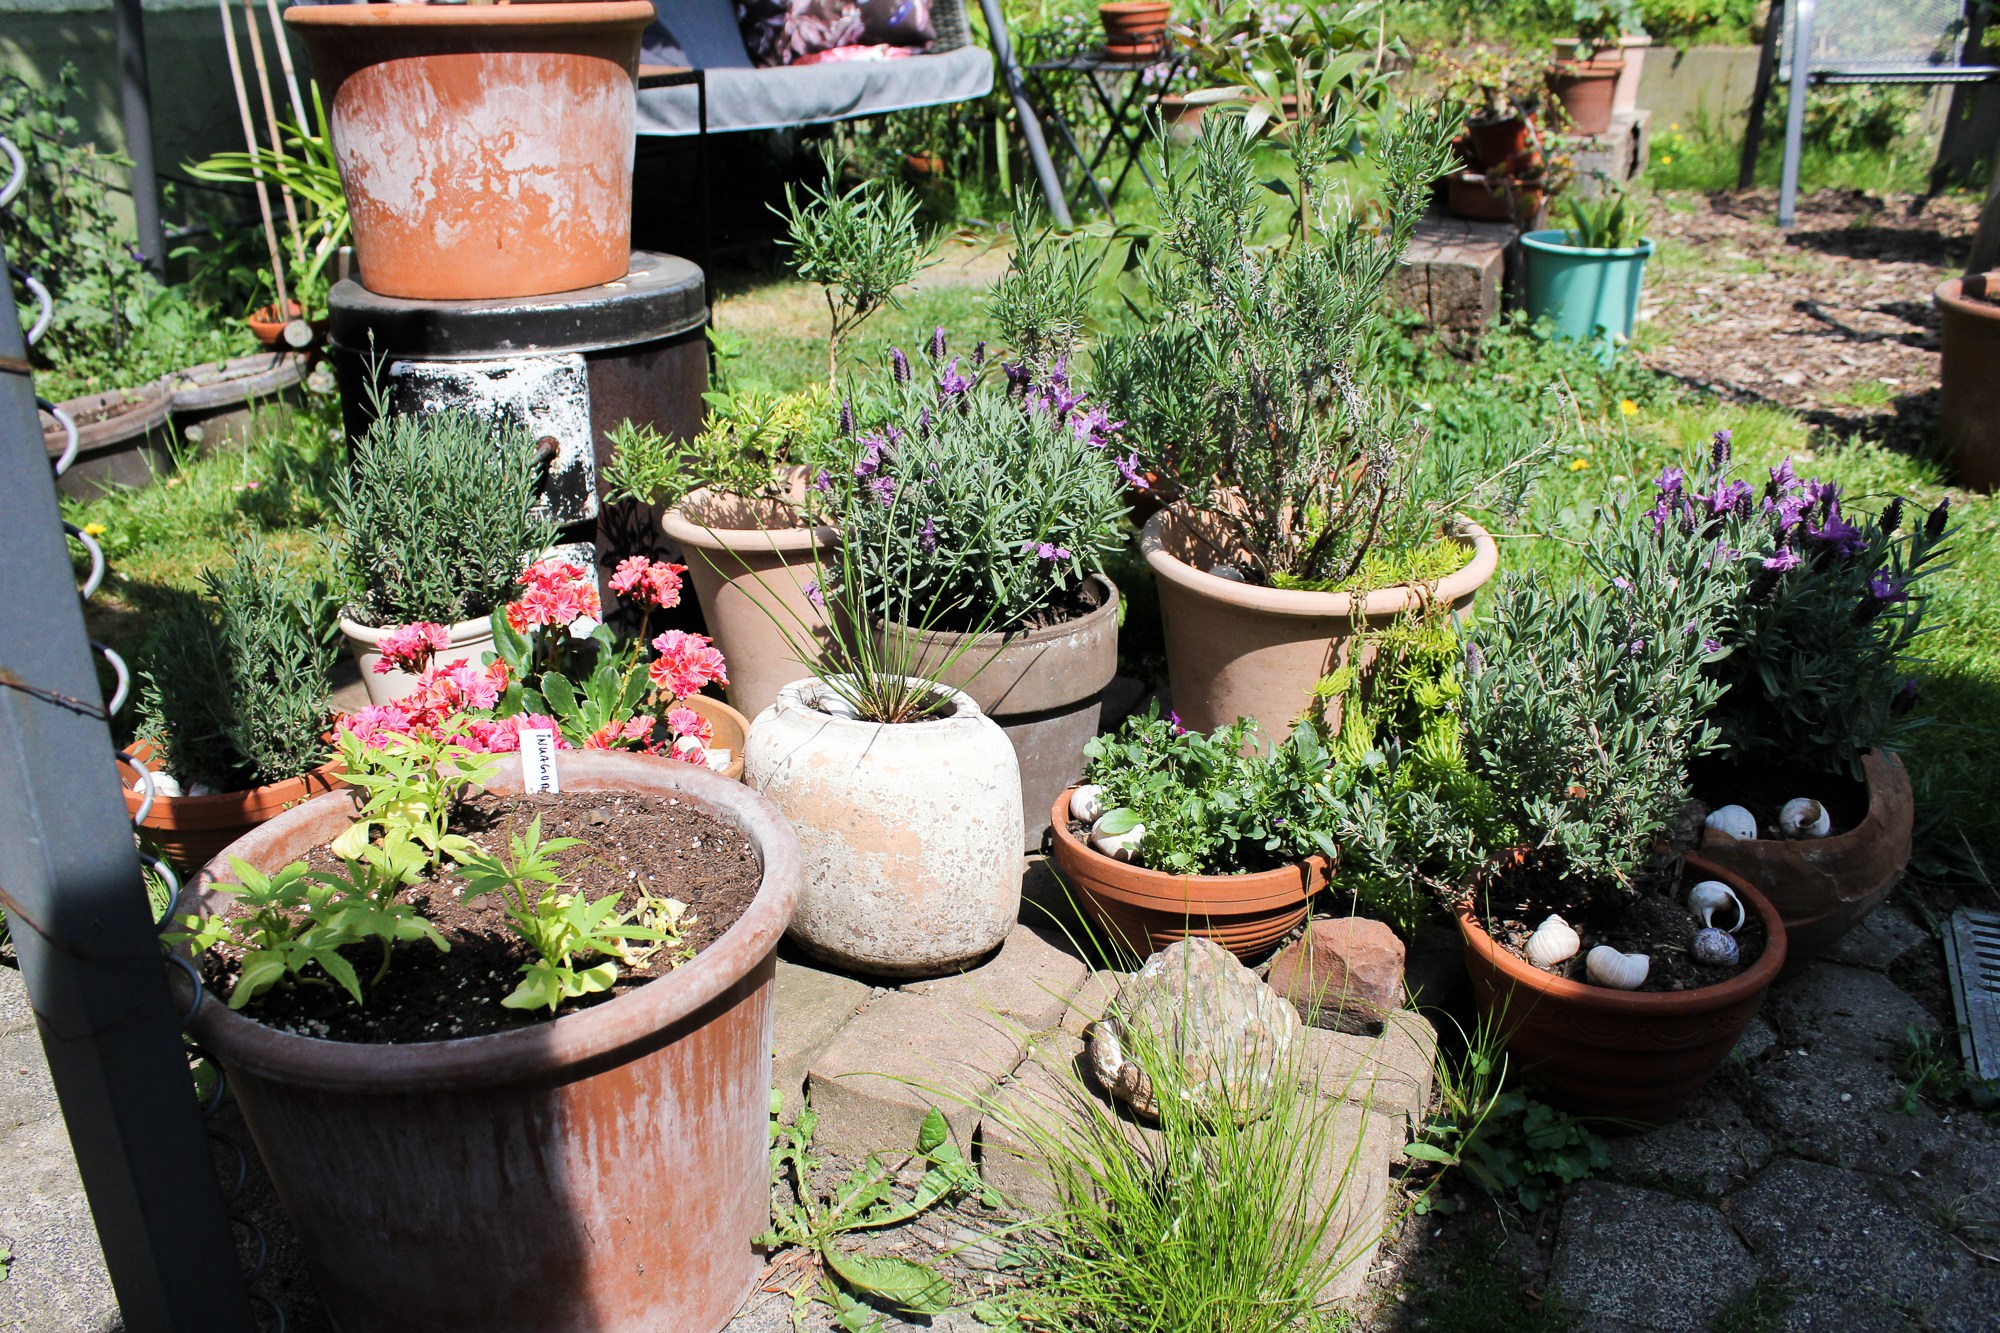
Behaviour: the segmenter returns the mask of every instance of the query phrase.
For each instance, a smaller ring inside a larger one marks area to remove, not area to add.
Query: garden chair
[[[1968,26],[1967,0],[1790,0],[1785,9],[1782,69],[1790,84],[1778,218],[1780,228],[1794,224],[1806,91],[1815,84],[1894,84],[1921,85],[1978,83],[2000,78],[2000,67],[1963,64]]]

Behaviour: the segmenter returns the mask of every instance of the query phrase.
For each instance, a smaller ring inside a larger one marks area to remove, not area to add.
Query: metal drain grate
[[[2000,912],[1962,908],[1953,913],[1944,941],[1947,966],[1950,975],[1963,1057],[1975,1099],[1986,1105],[2000,1096]]]

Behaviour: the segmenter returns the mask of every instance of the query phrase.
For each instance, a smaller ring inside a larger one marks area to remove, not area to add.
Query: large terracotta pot
[[[1471,171],[1458,171],[1446,177],[1446,209],[1453,216],[1469,220],[1512,222],[1519,226],[1531,226],[1540,219],[1545,199],[1545,187],[1540,184],[1525,184],[1504,177],[1490,178]]]
[[[742,830],[763,864],[763,883],[746,913],[715,943],[682,968],[605,1003],[529,1027],[458,1040],[376,1045],[310,1039],[265,1026],[206,995],[188,1026],[222,1068],[299,1239],[317,1291],[339,1328],[384,1333],[451,1330],[534,1333],[711,1333],[727,1324],[751,1289],[763,1262],[750,1242],[769,1220],[767,1134],[776,951],[801,881],[799,845],[774,808],[750,791],[697,768],[624,755],[565,752],[560,761],[565,790],[635,791],[673,796]],[[352,801],[338,793],[316,799],[247,836],[228,850],[268,873],[330,839],[351,822]],[[184,894],[176,914],[212,909],[229,867],[218,861]],[[492,788],[519,791],[519,758],[509,758]]]
[[[1098,6],[1100,19],[1105,35],[1105,55],[1107,59],[1139,61],[1158,57],[1165,50],[1165,32],[1172,5],[1164,0],[1111,0]]]
[[[155,794],[148,805],[137,774],[121,764],[126,808],[147,842],[164,858],[184,872],[191,872],[210,862],[224,849],[254,829],[314,797],[338,789],[341,766],[337,759],[296,778],[239,791],[196,796]],[[129,751],[149,768],[157,769],[157,755],[151,742],[137,741]]]
[[[1940,314],[1942,349],[1941,370],[1940,429],[1944,451],[1957,480],[1967,486],[1989,491],[2000,485],[2000,373],[2000,303],[1964,298],[1961,279],[1950,279],[1937,287],[1933,296]]]
[[[1623,55],[1600,55],[1590,60],[1558,60],[1548,75],[1549,88],[1569,119],[1571,131],[1581,135],[1600,135],[1610,131],[1616,87],[1624,66]]]
[[[56,484],[63,495],[86,499],[112,489],[145,487],[174,466],[169,423],[171,393],[162,382],[157,382],[136,388],[113,390],[59,403],[77,428],[76,453]],[[62,456],[68,445],[68,433],[51,416],[42,416],[44,448],[52,463]]]
[[[1065,885],[1072,889],[1101,935],[1100,943],[1139,962],[1177,940],[1193,936],[1213,940],[1247,961],[1259,958],[1305,920],[1311,897],[1328,883],[1329,863],[1317,855],[1302,864],[1249,874],[1184,876],[1152,870],[1106,857],[1072,835],[1067,824],[1071,789],[1060,793],[1049,813],[1053,833],[1050,856]]]
[[[414,693],[418,684],[418,677],[396,668],[380,674],[374,669],[382,657],[379,644],[396,626],[370,627],[341,614],[339,626],[357,663],[370,704],[377,705],[396,703]],[[440,666],[462,658],[477,668],[495,644],[490,616],[459,622],[447,627],[448,646],[436,654],[435,660]]]
[[[710,634],[729,665],[728,701],[752,719],[774,703],[781,688],[810,674],[786,638],[824,635],[826,623],[822,609],[811,600],[838,536],[832,526],[804,527],[791,508],[772,502],[756,504],[703,489],[693,492],[662,517],[663,531],[683,548],[685,563]]]
[[[885,724],[834,714],[818,704],[832,697],[820,680],[809,678],[784,686],[774,704],[753,721],[747,749],[745,782],[772,801],[797,830],[805,857],[805,882],[791,929],[792,938],[816,958],[873,975],[897,977],[934,976],[957,971],[999,946],[1018,919],[1022,879],[1020,781],[1014,753],[1001,729],[964,693],[951,690],[952,712],[936,720]]]
[[[945,684],[965,691],[1005,732],[1019,762],[1024,819],[1023,850],[1038,850],[1050,825],[1042,817],[1053,799],[1082,776],[1085,746],[1100,730],[1104,692],[1116,675],[1119,601],[1115,585],[1099,573],[1089,576],[1102,601],[1095,610],[1069,621],[1011,636],[994,633],[971,636],[935,633],[917,635],[912,648],[925,675],[951,659],[938,678]]]
[[[285,21],[304,37],[319,86],[328,92],[330,134],[352,217],[356,275],[367,290],[395,298],[450,300],[521,297],[590,287],[621,278],[628,272],[639,42],[656,11],[644,0],[598,0],[594,2],[495,5],[335,4],[290,7]]]
[[[1176,505],[1153,516],[1142,531],[1142,550],[1157,579],[1174,707],[1186,727],[1206,732],[1246,715],[1257,720],[1270,740],[1283,740],[1308,704],[1315,683],[1346,660],[1350,643],[1358,628],[1381,629],[1425,601],[1441,602],[1463,612],[1498,567],[1498,549],[1490,535],[1476,524],[1462,520],[1457,539],[1474,551],[1468,565],[1433,585],[1392,587],[1360,595],[1276,589],[1232,581],[1204,572],[1214,562],[1213,547],[1199,539],[1205,525]]]
[[[1551,1104],[1574,1113],[1656,1126],[1671,1119],[1702,1089],[1729,1055],[1786,962],[1785,924],[1769,900],[1738,873],[1692,854],[1683,863],[1690,878],[1715,878],[1729,885],[1762,923],[1768,938],[1763,954],[1748,969],[1720,984],[1677,993],[1625,992],[1556,977],[1535,968],[1491,939],[1469,907],[1458,915],[1464,959],[1482,1013],[1495,1016],[1515,1069],[1544,1083]]]
[[[1907,771],[1898,756],[1871,750],[1862,758],[1869,800],[1863,822],[1845,833],[1822,839],[1793,841],[1778,839],[1738,840],[1711,828],[1703,833],[1702,856],[1757,884],[1783,917],[1788,938],[1787,971],[1797,971],[1823,953],[1882,903],[1903,873],[1913,849],[1914,795]]]

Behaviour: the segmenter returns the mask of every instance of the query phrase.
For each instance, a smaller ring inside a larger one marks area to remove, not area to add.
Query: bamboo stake
[[[244,0],[247,32],[271,146],[274,153],[280,154],[284,152],[282,133],[271,91],[261,32],[255,8],[255,0]],[[295,253],[304,253],[296,206],[288,186],[280,178],[278,185],[292,248]]]
[[[266,0],[266,7],[280,64],[297,125],[302,132],[311,133],[316,129],[307,120],[299,83],[276,0]]]
[[[240,59],[229,0],[217,0],[219,8],[236,101],[251,160],[251,167],[273,274],[278,313],[281,319],[289,318],[290,303],[285,280],[282,252],[277,237],[269,195],[258,159],[258,145],[252,115],[240,65]]]

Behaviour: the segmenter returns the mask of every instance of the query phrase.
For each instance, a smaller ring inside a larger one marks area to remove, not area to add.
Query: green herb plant
[[[200,595],[182,595],[166,603],[144,651],[140,673],[139,734],[153,742],[166,767],[188,790],[198,783],[216,791],[235,791],[298,777],[325,762],[328,748],[322,737],[331,722],[330,674],[337,651],[327,632],[334,598],[326,579],[303,560],[247,537],[227,564],[202,574]]]
[[[1087,246],[1077,237],[1059,235],[1047,226],[1025,192],[1017,198],[1011,227],[1014,243],[1007,270],[994,282],[988,310],[1017,360],[1038,373],[1045,373],[1077,353],[1089,329],[1091,300],[1104,256],[1103,250]]]
[[[400,733],[383,735],[381,746],[366,745],[352,730],[343,730],[339,737],[343,781],[365,793],[356,820],[335,844],[336,854],[355,855],[375,837],[378,830],[386,843],[410,843],[422,851],[418,871],[440,868],[447,859],[460,862],[479,851],[471,839],[450,832],[450,823],[468,791],[483,789],[503,762],[501,756],[478,753],[455,741],[438,737]]]
[[[946,1118],[933,1106],[924,1117],[915,1146],[924,1172],[908,1195],[899,1192],[898,1173],[871,1154],[861,1166],[822,1195],[812,1180],[821,1160],[810,1151],[818,1116],[806,1106],[790,1124],[778,1119],[775,1095],[771,1125],[772,1227],[753,1243],[768,1248],[799,1246],[809,1251],[829,1277],[822,1294],[841,1316],[836,1325],[844,1330],[880,1327],[868,1310],[845,1295],[847,1291],[907,1314],[925,1316],[940,1314],[952,1304],[952,1284],[931,1265],[898,1255],[856,1255],[840,1247],[844,1235],[902,1224],[938,1205],[962,1197],[974,1197],[997,1209],[1002,1201],[988,1189],[950,1137]]]
[[[1622,34],[1639,31],[1641,22],[1633,0],[1573,0],[1571,11],[1574,35],[1579,39],[1577,55],[1580,59],[1589,60],[1606,51],[1617,52]]]
[[[670,440],[649,424],[620,423],[608,437],[615,453],[605,476],[613,496],[671,508],[696,488],[754,503],[796,506],[794,479],[828,465],[837,417],[826,385],[814,384],[796,392],[777,393],[750,387],[731,392],[714,389],[702,395],[709,408],[701,432],[689,443]]]
[[[493,892],[500,896],[509,927],[534,949],[539,957],[522,966],[523,980],[501,1003],[505,1007],[521,1009],[544,1008],[553,1013],[563,1000],[606,991],[614,985],[619,973],[614,959],[628,957],[633,941],[665,942],[666,931],[634,921],[618,910],[622,895],[614,892],[593,901],[585,895],[560,893],[562,875],[554,854],[582,844],[579,839],[564,837],[542,840],[539,815],[525,835],[512,836],[507,857],[475,851],[459,862],[468,902]],[[578,962],[599,956],[607,961],[580,967]]]
[[[1588,200],[1572,195],[1565,202],[1570,224],[1565,231],[1565,243],[1574,248],[1619,250],[1635,248],[1642,244],[1648,219],[1624,192],[1606,184],[1597,200]]]

